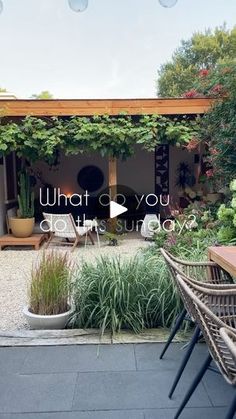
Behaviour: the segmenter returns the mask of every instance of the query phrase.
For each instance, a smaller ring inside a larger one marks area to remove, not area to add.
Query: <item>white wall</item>
[[[98,154],[95,153],[91,154],[85,154],[81,155],[65,156],[61,156],[60,165],[55,169],[50,169],[45,163],[41,162],[35,165],[35,168],[42,171],[44,180],[56,187],[60,187],[62,192],[66,194],[77,193],[83,193],[77,182],[77,176],[79,171],[86,165],[95,165],[100,168],[103,172],[105,180],[101,190],[107,187],[108,181],[108,158],[103,158]],[[154,193],[154,154],[143,151],[140,147],[137,147],[135,155],[130,158],[126,161],[118,161],[118,183],[132,188],[135,192],[142,193]],[[97,194],[100,191],[96,191]]]
[[[38,170],[42,171],[44,180],[56,187],[60,187],[62,192],[66,194],[79,193],[83,193],[77,182],[77,176],[79,171],[86,165],[96,165],[103,171],[105,179],[104,184],[101,189],[107,188],[108,178],[108,158],[103,158],[98,154],[88,154],[68,156],[62,156],[60,164],[56,169],[50,169],[45,163],[41,162],[35,166]],[[154,153],[145,151],[137,145],[135,155],[125,161],[118,161],[118,184],[129,187],[139,194],[145,194],[154,193],[155,189],[154,181],[155,183]],[[190,168],[194,170],[194,154],[180,148],[170,147],[170,194],[174,199],[178,199],[178,190],[176,186],[177,173],[176,173],[179,163],[184,161],[189,164]],[[95,196],[98,192],[96,190]]]

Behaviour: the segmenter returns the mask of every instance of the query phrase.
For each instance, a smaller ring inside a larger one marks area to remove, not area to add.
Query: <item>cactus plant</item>
[[[18,195],[19,213],[19,217],[22,218],[33,218],[34,216],[34,193],[31,189],[30,181],[30,177],[26,171],[21,171],[19,177],[19,185],[20,191]]]

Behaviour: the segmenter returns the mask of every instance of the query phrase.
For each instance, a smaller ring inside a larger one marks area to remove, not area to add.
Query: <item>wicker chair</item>
[[[219,289],[215,284],[215,289],[204,287],[200,284],[196,285],[196,282],[184,276],[178,274],[177,279],[182,295],[191,315],[195,320],[199,326],[208,346],[209,352],[207,357],[186,394],[174,419],[178,419],[181,413],[212,362],[214,360],[218,368],[224,377],[231,385],[236,386],[236,364],[234,356],[232,354],[232,344],[230,348],[222,337],[222,328],[226,328],[229,332],[232,340],[233,335],[236,341],[236,285],[231,284],[231,290],[228,286],[224,289]],[[226,419],[232,419],[236,410],[236,395],[227,414]],[[233,353],[235,354],[235,348]]]
[[[181,260],[175,257],[165,250],[161,249],[162,256],[163,256],[170,272],[171,277],[179,292],[181,298],[184,303],[181,289],[176,278],[177,274],[183,274],[194,279],[198,285],[200,281],[203,286],[215,287],[215,283],[218,287],[222,286],[224,287],[233,282],[232,277],[214,262],[193,262]],[[195,346],[198,341],[201,334],[200,328],[196,325],[193,335],[190,341],[174,380],[174,381],[169,393],[169,397],[171,398],[189,360]],[[176,334],[185,320],[193,322],[193,319],[189,316],[187,304],[185,301],[184,306],[182,311],[175,321],[173,329],[172,329],[166,344],[159,358],[162,359],[164,355]]]
[[[234,331],[233,331],[230,329],[223,327],[225,328],[220,329],[220,334],[227,348],[231,354],[233,359],[235,363],[235,370],[236,368],[236,330]]]

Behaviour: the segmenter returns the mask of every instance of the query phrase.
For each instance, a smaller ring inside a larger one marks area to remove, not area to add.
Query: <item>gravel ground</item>
[[[9,250],[0,251],[0,330],[11,331],[27,327],[22,314],[22,307],[27,304],[27,283],[32,265],[38,260],[42,251],[22,250]],[[104,243],[101,244],[100,250],[97,245],[94,246],[88,245],[86,249],[82,244],[70,255],[77,263],[83,259],[92,261],[100,255],[111,255],[109,256],[120,255],[123,257],[131,257],[135,255],[138,250],[142,247],[148,246],[147,242],[130,234],[130,237],[122,240],[119,246],[115,247],[108,246]],[[63,250],[66,251],[64,246]]]

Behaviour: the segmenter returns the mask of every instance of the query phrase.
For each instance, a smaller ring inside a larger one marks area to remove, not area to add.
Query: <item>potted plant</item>
[[[67,254],[63,254],[57,251],[52,251],[49,253],[43,253],[42,258],[37,265],[32,268],[30,281],[28,289],[28,293],[29,305],[23,309],[23,313],[29,324],[31,329],[61,329],[65,328],[71,314],[70,296],[72,269]]]
[[[35,223],[34,212],[34,193],[31,189],[30,181],[30,177],[26,171],[21,171],[19,178],[19,187],[18,202],[19,208],[17,212],[17,217],[12,217],[9,219],[9,223],[12,233],[15,237],[22,238],[30,237],[32,235]]]
[[[114,233],[109,232],[105,232],[104,235],[104,236],[108,241],[108,245],[111,246],[118,246],[120,238],[121,240],[122,238],[122,236]]]

